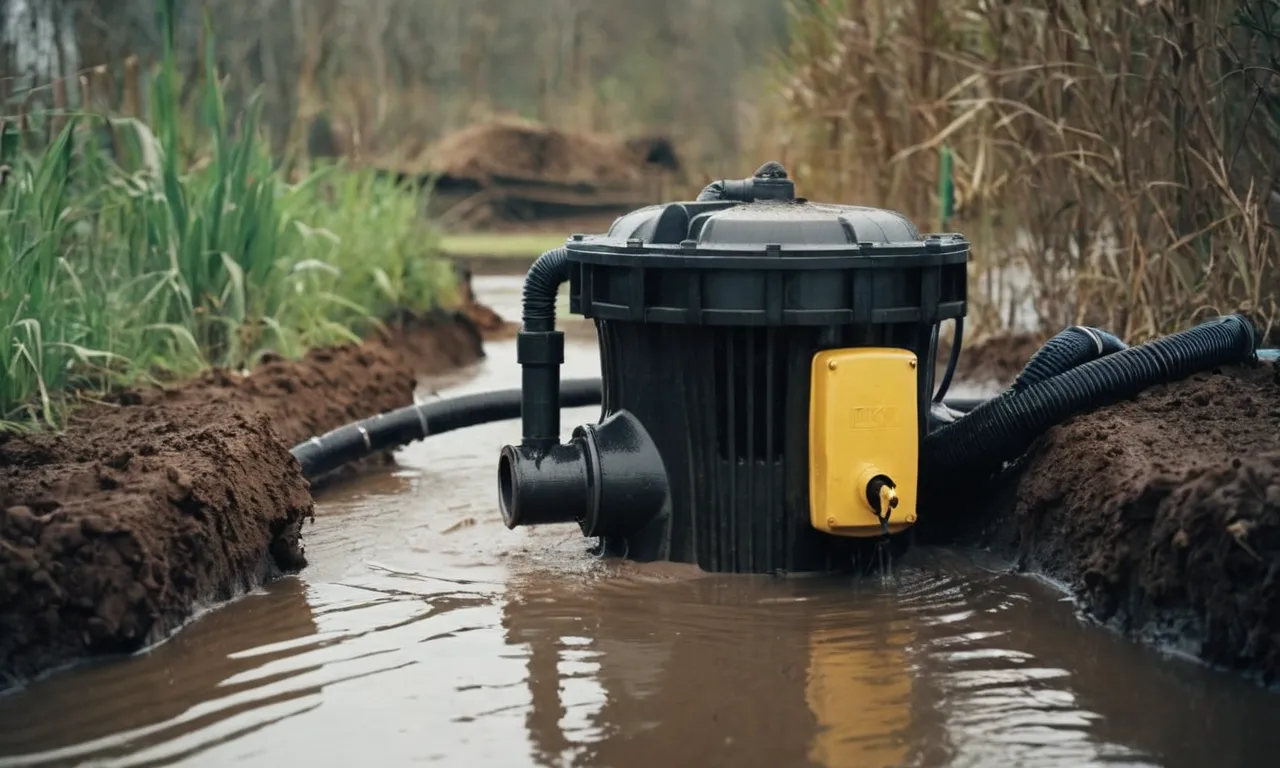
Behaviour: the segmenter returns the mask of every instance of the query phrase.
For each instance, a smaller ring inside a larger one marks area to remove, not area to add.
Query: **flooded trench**
[[[318,500],[316,522],[305,530],[309,566],[304,572],[204,615],[172,639],[135,658],[78,669],[0,698],[0,766],[107,765],[543,765],[640,766],[733,764],[755,766],[1032,765],[1267,765],[1280,753],[1280,698],[1228,675],[1155,653],[1080,622],[1061,592],[1033,578],[1010,575],[966,553],[922,548],[913,551],[887,584],[876,580],[713,576],[680,565],[636,566],[595,559],[574,527],[506,530],[496,510],[494,475],[499,446],[518,439],[518,425],[510,421],[447,434],[404,449],[395,470],[331,490]],[[481,364],[424,387],[423,398],[518,385],[513,342],[496,342]],[[477,277],[477,294],[506,317],[518,315],[519,278]],[[595,347],[584,334],[571,334],[564,376],[597,375]],[[565,427],[597,418],[597,408],[565,412]]]

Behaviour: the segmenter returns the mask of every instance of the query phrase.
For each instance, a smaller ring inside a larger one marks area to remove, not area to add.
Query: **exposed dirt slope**
[[[177,387],[120,392],[109,402],[78,407],[65,433],[0,437],[0,681],[25,678],[87,656],[132,651],[171,632],[201,605],[225,600],[273,576],[306,564],[299,533],[312,508],[309,486],[289,452],[290,445],[349,421],[412,403],[415,373],[441,372],[481,356],[479,333],[460,315],[404,323],[386,337],[360,345],[317,351],[300,361],[269,360],[247,377],[217,370]]]
[[[1280,379],[1274,366],[1266,363],[1255,368],[1232,368],[1153,388],[1130,401],[1073,419],[1047,433],[997,491],[969,509],[976,542],[1020,559],[1023,566],[1061,580],[1075,590],[1088,614],[1123,631],[1179,647],[1214,664],[1255,672],[1271,682],[1280,677]]]

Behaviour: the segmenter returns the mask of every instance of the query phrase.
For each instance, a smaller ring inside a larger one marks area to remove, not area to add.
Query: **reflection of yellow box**
[[[908,755],[909,741],[905,735],[912,722],[911,702],[912,678],[905,649],[913,639],[909,630],[891,631],[883,638],[875,638],[857,630],[820,629],[815,631],[810,640],[810,663],[807,676],[806,699],[819,727],[809,750],[810,761],[827,768],[884,768],[901,765]]]
[[[867,496],[867,484],[879,475],[891,479],[899,501],[889,518],[889,531],[896,533],[915,521],[919,442],[917,357],[908,350],[889,348],[850,348],[821,351],[813,357],[810,408],[810,510],[812,527],[827,533],[845,536],[876,536],[881,534],[881,525]]]

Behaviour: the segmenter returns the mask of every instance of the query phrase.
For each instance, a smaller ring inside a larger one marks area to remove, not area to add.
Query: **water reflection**
[[[268,649],[315,635],[316,626],[300,580],[288,579],[202,616],[186,629],[145,655],[129,660],[109,660],[34,684],[31,691],[0,696],[0,766],[77,764],[87,758],[105,759],[143,751],[249,712],[255,728],[265,727],[277,717],[307,710],[306,691],[275,691],[261,681],[241,678],[289,652]]]
[[[907,571],[898,590],[839,583],[708,576],[675,583],[647,583],[641,578],[609,578],[586,590],[565,590],[533,579],[513,587],[502,611],[508,644],[525,648],[530,705],[524,718],[539,764],[643,766],[663,763],[848,766],[983,764],[990,759],[1048,765],[1081,765],[1105,757],[1123,757],[1140,764],[1141,754],[1099,738],[1094,726],[1102,717],[1073,700],[1068,671],[1039,664],[1029,653],[1005,646],[1005,633],[975,632],[968,626],[978,613],[1000,613],[1019,599],[1012,594],[986,602],[947,578]]]

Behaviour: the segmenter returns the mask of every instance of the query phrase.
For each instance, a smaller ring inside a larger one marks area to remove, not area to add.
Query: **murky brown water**
[[[317,522],[307,530],[308,570],[210,613],[144,656],[67,673],[0,699],[0,766],[71,765],[464,765],[703,766],[1083,765],[1096,764],[1195,766],[1272,765],[1280,751],[1280,698],[1225,675],[1155,654],[1078,622],[1061,593],[1034,579],[1001,574],[960,553],[919,549],[896,571],[893,582],[708,576],[683,567],[626,565],[595,560],[574,528],[506,531],[495,509],[494,469],[499,446],[518,437],[518,425],[506,422],[452,434],[406,448],[397,471],[336,490],[320,499]],[[492,344],[489,361],[437,385],[450,393],[513,386],[518,380],[512,344]],[[484,278],[477,287],[501,312],[514,315],[518,279]],[[566,376],[587,376],[599,370],[593,348],[582,344],[569,350]],[[591,408],[565,413],[566,428],[599,415]]]

